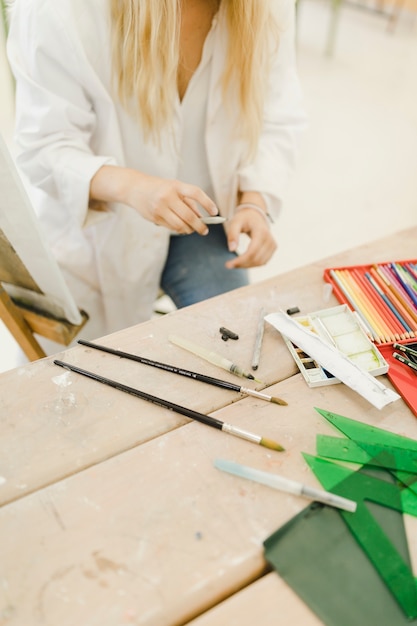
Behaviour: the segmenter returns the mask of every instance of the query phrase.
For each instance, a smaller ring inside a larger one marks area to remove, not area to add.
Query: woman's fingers
[[[208,226],[201,221],[201,213],[199,206],[203,207],[208,214],[214,216],[218,214],[218,210],[214,202],[198,187],[179,182],[181,181],[156,179],[155,184],[150,183],[147,195],[150,207],[150,216],[152,221],[159,225],[164,226],[181,234],[189,234],[194,231],[202,235],[208,234]]]
[[[226,263],[226,267],[230,269],[239,268],[248,268],[255,267],[266,264],[275,252],[277,245],[265,220],[260,214],[250,209],[237,213],[229,223],[227,236],[230,250],[236,250],[240,235],[244,233],[249,237],[249,244],[246,250],[240,255]]]
[[[206,225],[201,220],[201,206],[209,216],[217,216],[218,210],[212,199],[199,187],[176,180],[166,179],[150,175],[131,168],[108,165],[104,165],[94,175],[90,184],[90,197],[91,201],[110,202],[119,202],[131,207],[139,213],[144,219],[179,233],[187,234],[195,231],[202,235],[207,234],[208,230]]]

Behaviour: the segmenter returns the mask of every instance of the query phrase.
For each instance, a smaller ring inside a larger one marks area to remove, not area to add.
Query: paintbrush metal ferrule
[[[241,438],[252,442],[265,447],[279,451],[284,451],[284,448],[278,443],[274,441],[260,436],[250,432],[227,423],[223,423],[222,429],[223,431]]]
[[[241,392],[253,397],[284,406],[287,406],[288,404],[286,401],[280,398],[268,395],[259,391],[244,387],[240,387]]]

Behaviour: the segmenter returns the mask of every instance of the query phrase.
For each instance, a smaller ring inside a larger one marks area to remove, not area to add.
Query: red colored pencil
[[[401,319],[401,324],[404,330],[402,331],[404,335],[403,339],[414,337],[414,333],[412,329],[415,327],[415,323],[399,300],[394,297],[392,293],[376,271],[375,268],[370,268],[369,273],[370,275],[391,305]]]
[[[392,337],[391,338],[390,330],[378,311],[370,300],[366,295],[359,282],[354,277],[351,271],[347,270],[341,270],[341,273],[359,301],[361,309],[366,315],[373,327],[377,332],[378,336],[382,338],[382,342],[391,342],[396,340]]]
[[[392,312],[388,308],[383,300],[365,277],[363,276],[359,270],[353,268],[352,273],[354,277],[358,282],[382,319],[385,323],[389,331],[390,335],[391,341],[402,339],[401,335],[404,329],[400,325]]]
[[[400,301],[403,306],[412,318],[414,321],[414,327],[417,323],[417,312],[414,308],[408,296],[401,286],[398,282],[396,278],[390,270],[386,265],[375,265],[374,267],[398,301]]]

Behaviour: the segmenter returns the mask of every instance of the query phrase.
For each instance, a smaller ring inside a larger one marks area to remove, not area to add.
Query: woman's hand
[[[269,261],[277,248],[277,245],[271,233],[266,217],[262,216],[259,211],[249,207],[238,210],[228,223],[227,230],[227,235],[229,250],[236,251],[239,241],[240,234],[244,233],[249,236],[250,241],[246,251],[232,260],[226,263],[226,267],[230,269],[237,268],[249,268],[264,265]]]
[[[199,187],[176,180],[170,180],[148,175],[133,169],[106,165],[97,171],[91,182],[90,189],[90,199],[108,202],[121,202],[135,209],[147,220],[181,234],[189,234],[195,231],[204,236],[208,233],[208,227],[201,220],[201,214],[198,208],[199,203],[211,216],[218,215],[218,209],[214,203]]]

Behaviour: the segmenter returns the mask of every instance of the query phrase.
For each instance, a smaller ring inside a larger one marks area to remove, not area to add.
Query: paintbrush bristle
[[[284,400],[280,398],[271,396],[271,397],[270,401],[279,405],[286,406],[289,404]]]
[[[266,438],[263,437],[259,443],[259,445],[263,446],[270,449],[278,451],[284,451],[285,449],[278,443],[270,439]]]

